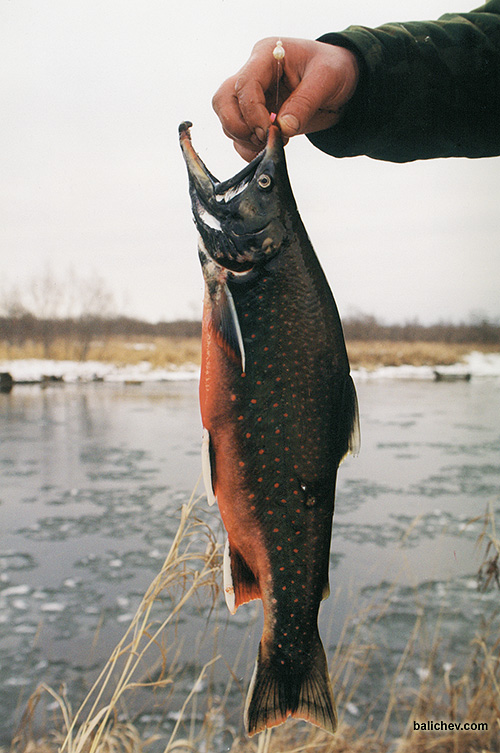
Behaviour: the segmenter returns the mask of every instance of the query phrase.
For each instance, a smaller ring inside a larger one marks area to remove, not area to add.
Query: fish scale
[[[357,405],[338,312],[327,282],[299,216],[288,179],[279,127],[271,124],[265,151],[232,179],[221,184],[208,171],[192,148],[188,124],[180,125],[180,140],[188,171],[194,219],[200,234],[199,253],[205,279],[200,396],[202,419],[207,438],[204,443],[207,497],[216,497],[228,538],[224,561],[224,591],[231,612],[252,599],[261,598],[264,610],[263,634],[245,708],[245,722],[249,735],[282,722],[290,715],[307,720],[333,733],[338,724],[326,659],[317,626],[319,605],[328,592],[329,555],[337,468],[349,448],[355,449],[357,436]]]

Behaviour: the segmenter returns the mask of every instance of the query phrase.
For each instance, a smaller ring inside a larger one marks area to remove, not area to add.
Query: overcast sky
[[[153,320],[200,316],[203,291],[185,169],[178,144],[177,127],[181,120],[191,119],[193,144],[215,176],[226,180],[243,166],[211,110],[211,98],[219,83],[243,64],[256,40],[267,35],[313,37],[354,24],[373,26],[386,22],[434,18],[448,11],[470,10],[474,5],[441,0],[368,0],[293,2],[265,0],[191,0],[181,3],[164,0],[0,0],[0,294],[17,286],[22,290],[47,269],[62,277],[71,269],[82,278],[93,274],[104,279],[123,313]],[[363,158],[335,160],[315,149],[304,137],[297,137],[287,147],[288,166],[301,215],[330,282],[342,315],[364,312],[391,322],[418,318],[424,322],[467,319],[474,313],[500,318],[499,158],[480,160],[451,159],[396,165]]]

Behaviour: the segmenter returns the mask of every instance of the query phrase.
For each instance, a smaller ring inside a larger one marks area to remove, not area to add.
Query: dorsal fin
[[[355,455],[359,454],[360,446],[360,432],[358,404],[355,386],[351,376],[349,375],[346,380],[342,403],[342,409],[340,425],[345,433],[343,435],[339,465],[348,453]]]
[[[359,409],[356,390],[351,376],[349,377],[352,394],[353,407],[354,409],[351,430],[348,442],[348,452],[353,455],[358,455],[360,450],[361,440],[359,413]]]

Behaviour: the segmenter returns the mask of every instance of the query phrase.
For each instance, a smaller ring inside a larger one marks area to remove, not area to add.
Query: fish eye
[[[259,187],[262,189],[266,190],[270,188],[272,184],[272,180],[270,176],[268,174],[264,173],[260,175],[257,181]]]

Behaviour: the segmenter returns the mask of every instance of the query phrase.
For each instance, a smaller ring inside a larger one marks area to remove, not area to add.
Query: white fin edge
[[[227,606],[231,614],[235,614],[236,611],[234,586],[232,577],[230,553],[229,539],[226,539],[223,560],[223,580],[224,594]]]
[[[355,456],[359,455],[361,444],[361,436],[358,401],[356,392],[353,385],[355,405],[355,413],[352,427],[348,442],[348,451],[351,455]]]
[[[224,286],[228,301],[229,307],[237,338],[237,340],[240,352],[242,372],[245,372],[245,350],[240,326],[238,316],[232,295],[226,283]]]
[[[212,475],[210,457],[210,435],[207,429],[203,429],[202,446],[202,473],[204,485],[208,503],[210,507],[216,502],[216,498],[214,494],[212,480]]]

